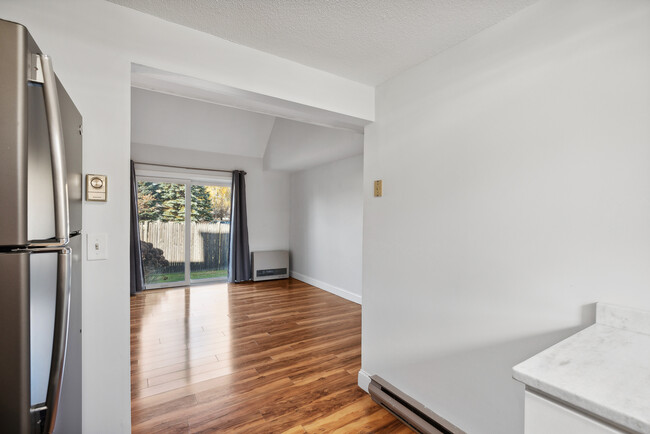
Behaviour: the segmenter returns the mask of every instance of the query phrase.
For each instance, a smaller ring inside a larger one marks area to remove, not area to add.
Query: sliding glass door
[[[168,286],[179,284],[189,283],[185,275],[186,261],[185,248],[186,244],[185,191],[185,184],[181,181],[164,181],[156,179],[139,179],[138,184],[138,203],[139,225],[143,265],[146,288]]]
[[[190,187],[193,200],[197,205],[192,209],[191,217],[190,254],[190,277],[191,281],[206,279],[227,278],[230,231],[230,186],[218,185],[194,184]]]
[[[228,269],[228,251],[230,231],[230,180],[217,180],[177,179],[146,176],[138,176],[138,200],[139,228],[146,289],[174,286],[181,286],[193,283],[227,279]]]

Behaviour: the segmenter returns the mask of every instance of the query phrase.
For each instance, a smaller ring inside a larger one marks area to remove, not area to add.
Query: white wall
[[[512,379],[510,367],[594,321],[594,302],[601,301],[650,309],[650,2],[645,0],[543,0],[507,20],[381,85],[376,92],[376,123],[366,129],[364,180],[364,216],[362,369],[380,375],[469,433],[521,433],[523,429],[523,387]],[[383,179],[384,198],[372,198],[372,180]]]
[[[131,62],[137,63],[336,112],[372,120],[374,115],[374,89],[351,81],[176,25],[100,0],[1,0],[0,18],[25,23],[43,50],[53,57],[54,68],[84,117],[84,172],[109,175],[109,201],[105,203],[84,203],[84,232],[107,233],[110,239],[109,260],[84,262],[83,337],[83,426],[86,433],[121,433],[130,431],[128,249],[130,126],[130,92]]]
[[[155,164],[179,165],[188,167],[207,168],[226,170],[246,170],[246,196],[250,250],[287,250],[289,246],[289,211],[290,207],[289,192],[289,172],[264,171],[262,158],[255,158],[167,147],[136,143],[132,143],[131,154],[134,161]]]
[[[291,174],[291,218],[290,222],[291,270],[294,277],[348,299],[361,304],[361,299],[363,200],[363,156],[360,155]]]
[[[363,154],[363,134],[359,132],[310,124],[287,119],[277,118],[271,132],[264,156],[264,167],[268,169],[293,171],[307,169],[357,155]]]

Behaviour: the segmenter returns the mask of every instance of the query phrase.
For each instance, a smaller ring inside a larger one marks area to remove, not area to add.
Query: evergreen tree
[[[152,221],[159,220],[162,213],[162,201],[160,198],[160,193],[157,189],[158,184],[150,182],[138,182],[138,209],[139,219],[142,221]]]
[[[145,182],[138,182],[138,210],[140,221],[146,221],[181,222],[185,221],[185,188],[184,184]],[[213,206],[210,193],[205,186],[197,185],[191,187],[191,220],[198,222],[209,222],[214,220]]]
[[[193,185],[191,188],[191,220],[194,222],[212,222],[215,218],[209,191],[204,185]]]
[[[163,210],[159,220],[166,222],[181,222],[185,221],[185,188],[184,184],[168,183],[159,184],[160,190],[160,197],[162,201],[162,206]]]

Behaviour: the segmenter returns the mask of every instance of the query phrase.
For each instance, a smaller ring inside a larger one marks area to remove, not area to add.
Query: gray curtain
[[[130,220],[131,225],[130,232],[130,294],[134,295],[144,289],[144,274],[143,270],[141,249],[139,233],[139,223],[137,203],[137,198],[138,194],[137,183],[135,175],[135,166],[132,160],[131,165]]]
[[[236,170],[233,173],[231,195],[231,217],[230,240],[228,282],[241,282],[251,280],[251,267],[248,235],[246,203],[245,180],[245,172]]]

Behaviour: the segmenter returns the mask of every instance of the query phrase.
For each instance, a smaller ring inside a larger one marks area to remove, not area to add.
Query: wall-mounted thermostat
[[[86,174],[86,201],[107,201],[107,176],[103,175]]]

